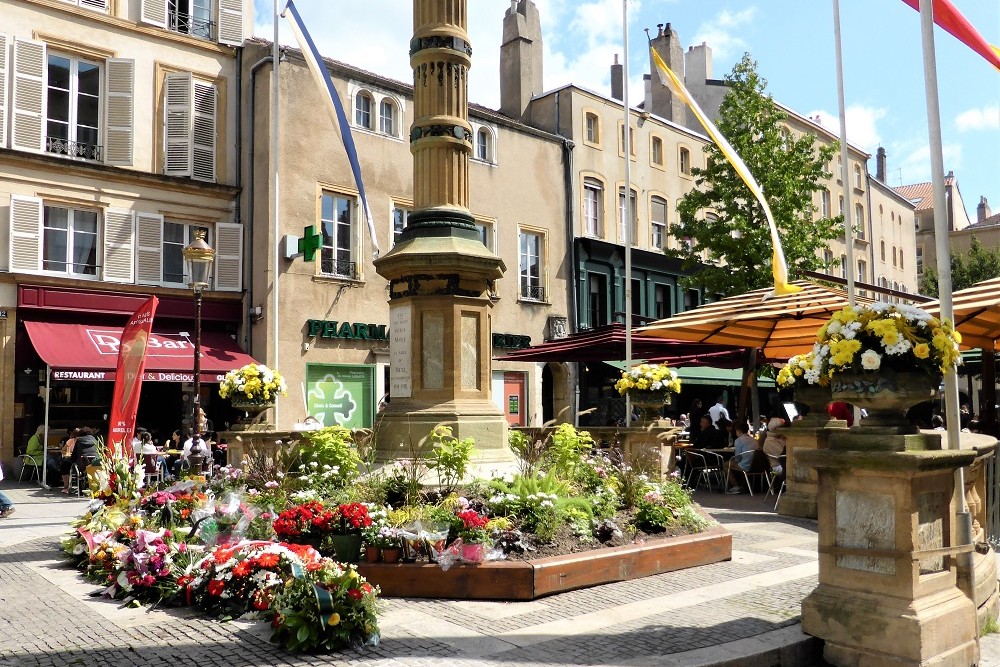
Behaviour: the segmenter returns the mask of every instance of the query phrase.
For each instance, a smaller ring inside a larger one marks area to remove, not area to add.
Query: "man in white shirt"
[[[724,400],[723,396],[719,396],[715,405],[709,408],[709,414],[712,420],[713,425],[718,427],[721,416],[727,420],[730,420],[728,411],[724,404]]]

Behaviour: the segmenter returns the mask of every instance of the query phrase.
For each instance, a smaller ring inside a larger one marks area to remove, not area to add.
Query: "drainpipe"
[[[869,265],[871,268],[870,283],[877,286],[874,269],[876,265],[875,256],[873,216],[871,195],[872,185],[872,177],[867,173],[866,193],[868,216],[868,233],[870,261]],[[879,298],[873,294],[873,298]]]
[[[564,185],[566,201],[566,230],[569,273],[568,308],[569,332],[575,334],[578,330],[578,291],[576,265],[574,229],[575,209],[575,185],[573,161],[573,153],[574,143],[568,138],[561,135],[560,94],[557,91],[555,101],[556,125],[557,134],[562,138],[564,173]],[[574,426],[579,426],[578,420],[580,407],[579,362],[569,364],[569,380],[573,388],[572,411],[571,419]]]

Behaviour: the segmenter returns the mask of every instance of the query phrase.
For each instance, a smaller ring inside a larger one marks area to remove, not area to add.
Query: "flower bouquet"
[[[340,517],[338,509],[327,509],[320,501],[308,501],[283,511],[279,514],[273,525],[275,533],[281,540],[294,543],[308,544],[318,549],[321,545],[324,538],[332,533],[338,525]]]
[[[660,408],[670,403],[673,395],[679,393],[681,389],[681,382],[676,372],[664,364],[638,364],[631,369],[623,372],[620,379],[616,382],[615,386],[620,395],[627,395],[631,403],[647,412],[647,419],[657,419]]]
[[[219,393],[222,398],[231,398],[234,406],[243,408],[252,407],[267,407],[273,404],[277,395],[286,395],[287,387],[284,379],[278,372],[260,364],[252,363],[228,372],[219,387]]]
[[[471,508],[460,510],[455,514],[461,522],[461,526],[458,531],[458,537],[462,540],[461,555],[463,561],[471,563],[482,563],[485,557],[485,550],[489,543],[489,531],[487,530],[488,518]]]
[[[789,359],[787,363],[778,373],[776,379],[778,386],[784,389],[793,388],[800,388],[804,385],[814,385],[821,384],[820,369],[815,365],[816,353],[812,352],[804,355],[795,355]],[[827,380],[822,384],[829,384]]]

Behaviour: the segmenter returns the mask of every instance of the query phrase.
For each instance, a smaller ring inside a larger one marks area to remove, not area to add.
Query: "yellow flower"
[[[913,353],[916,358],[921,359],[928,359],[930,352],[929,346],[924,343],[916,345],[913,349]]]
[[[327,622],[328,626],[335,626],[339,624],[341,619],[339,613],[334,612],[329,618]]]

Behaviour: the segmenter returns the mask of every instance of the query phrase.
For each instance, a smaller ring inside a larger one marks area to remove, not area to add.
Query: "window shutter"
[[[135,60],[127,59],[107,59],[106,92],[106,137],[105,162],[112,165],[129,166],[133,165],[133,120],[134,116],[133,101],[134,73]]]
[[[192,142],[193,146],[192,173],[192,178],[196,180],[216,182],[216,124],[217,92],[214,85],[195,80],[193,84],[194,93]]]
[[[38,272],[41,267],[41,235],[43,206],[41,199],[37,198],[12,195],[10,199],[10,232],[9,269],[13,272]]]
[[[244,38],[243,0],[218,0],[218,43],[234,46],[242,46]]]
[[[192,74],[185,72],[166,74],[164,81],[165,108],[164,147],[165,158],[164,173],[168,175],[191,176],[192,148],[191,134],[192,130]]]
[[[14,84],[13,88],[11,146],[16,149],[40,152],[44,151],[44,123],[46,107],[46,47],[44,43],[30,40],[14,39]]]
[[[106,209],[104,219],[104,244],[103,275],[104,281],[122,283],[134,283],[133,243],[134,235],[134,216],[131,210],[115,209]]]
[[[140,284],[160,284],[162,280],[162,240],[164,221],[163,215],[137,212],[136,217],[136,282]]]
[[[163,28],[167,28],[167,6],[168,0],[141,0],[140,19],[141,22]]]
[[[97,9],[104,12],[108,12],[108,0],[79,0],[80,6],[87,7],[94,9]]]
[[[215,279],[215,289],[221,291],[242,291],[242,262],[243,228],[242,224],[226,223],[216,223],[216,247],[217,253],[215,261],[216,274]]]
[[[7,96],[8,52],[9,38],[4,34],[0,33],[0,148],[5,148],[7,145]]]

